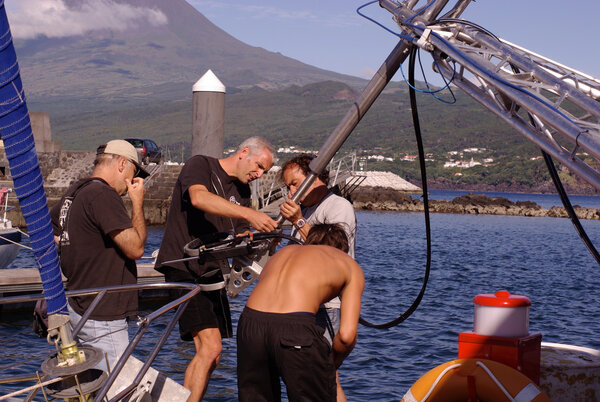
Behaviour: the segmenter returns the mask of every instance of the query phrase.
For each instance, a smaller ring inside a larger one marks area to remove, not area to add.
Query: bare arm
[[[196,184],[189,187],[188,191],[192,205],[196,208],[211,214],[221,216],[233,218],[243,219],[249,222],[251,226],[262,232],[271,231],[277,228],[277,223],[267,215],[254,209],[238,205],[208,191],[206,187],[200,184]]]
[[[333,340],[333,355],[336,368],[340,366],[344,360],[350,353],[356,344],[357,336],[358,321],[360,316],[361,296],[364,289],[364,276],[358,264],[352,261],[350,268],[350,279],[340,294],[341,301],[340,312],[340,328]]]
[[[283,217],[295,225],[299,219],[303,218],[300,205],[293,201],[292,199],[288,198],[282,203],[280,207],[280,211]],[[305,225],[300,228],[296,228],[298,232],[301,236],[302,240],[306,240],[309,230],[310,232],[311,225],[306,222]]]
[[[132,204],[132,223],[133,227],[126,229],[114,231],[109,234],[115,243],[128,259],[138,259],[143,256],[147,233],[143,208],[143,202],[145,191],[142,178],[134,178],[132,183],[128,183],[128,191]]]

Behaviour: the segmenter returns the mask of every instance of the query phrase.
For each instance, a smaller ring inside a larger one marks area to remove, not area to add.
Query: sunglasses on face
[[[138,177],[139,173],[140,173],[140,169],[130,160],[127,161],[133,166],[134,170],[134,178]]]

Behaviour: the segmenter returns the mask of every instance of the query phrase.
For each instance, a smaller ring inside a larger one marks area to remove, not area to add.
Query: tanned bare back
[[[317,312],[321,304],[339,295],[341,299],[340,316],[340,329],[333,342],[334,360],[338,367],[352,349],[356,339],[361,297],[364,287],[364,276],[358,264],[344,252],[333,247],[322,245],[289,245],[277,252],[269,261],[263,270],[255,287],[246,304],[249,308],[259,311],[271,313]]]

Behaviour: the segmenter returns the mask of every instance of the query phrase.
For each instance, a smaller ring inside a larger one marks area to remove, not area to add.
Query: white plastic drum
[[[481,294],[476,296],[473,300],[475,304],[474,311],[474,333],[481,335],[507,337],[523,337],[529,335],[529,308],[531,304],[530,299],[524,296],[516,295],[511,295],[507,290],[501,290],[493,294]]]

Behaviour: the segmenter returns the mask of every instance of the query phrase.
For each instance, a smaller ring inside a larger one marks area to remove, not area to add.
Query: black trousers
[[[281,401],[281,392],[280,377],[286,386],[289,401],[336,401],[336,391],[335,369],[330,345],[323,336],[323,329],[315,324],[315,315],[310,313],[297,313],[281,314],[260,312],[246,307],[240,317],[237,332],[237,352],[238,396],[240,401]]]

